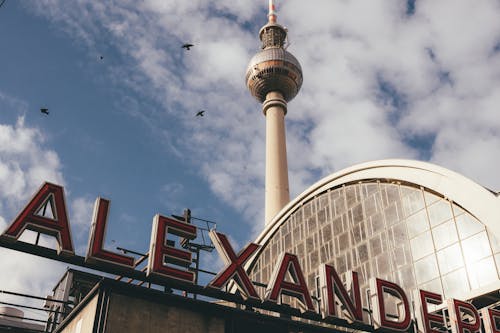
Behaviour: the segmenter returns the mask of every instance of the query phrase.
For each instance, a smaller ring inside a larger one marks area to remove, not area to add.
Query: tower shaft
[[[268,224],[277,213],[290,201],[288,175],[285,129],[285,116],[287,109],[287,103],[280,92],[273,91],[266,94],[266,98],[263,104],[263,111],[266,118],[266,163],[265,186],[265,223]]]
[[[269,0],[268,22],[259,30],[259,37],[262,43],[261,51],[252,57],[248,66],[245,78],[248,88],[253,96],[263,104],[263,111],[266,118],[266,163],[265,186],[265,224],[269,224],[290,200],[285,132],[285,116],[287,112],[287,102],[293,99],[300,89],[303,81],[302,70],[300,64],[296,58],[286,50],[287,29],[276,22],[277,15],[274,0]]]

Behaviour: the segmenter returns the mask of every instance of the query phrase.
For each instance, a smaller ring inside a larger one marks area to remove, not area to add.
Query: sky
[[[181,215],[184,208],[190,208],[193,216],[217,222],[217,230],[229,235],[237,252],[264,228],[265,117],[258,102],[248,92],[244,80],[247,63],[259,49],[258,31],[267,21],[267,1],[239,0],[122,0],[118,1],[6,0],[0,10],[0,227],[3,231],[45,180],[65,187],[69,217],[77,254],[85,255],[94,200],[100,196],[111,200],[106,246],[110,249],[119,246],[142,252],[148,251],[153,215]],[[500,107],[500,2],[496,0],[371,0],[277,0],[278,22],[289,28],[289,51],[300,61],[305,79],[300,93],[288,105],[286,129],[291,199],[325,176],[361,162],[391,158],[414,159],[434,163],[460,173],[493,191],[500,191]],[[0,259],[7,274],[0,275],[2,289],[47,295],[66,267],[51,261],[0,249]],[[221,267],[216,254],[207,255],[204,264],[212,268]],[[196,45],[189,51],[180,48],[186,41]],[[50,115],[40,113],[41,107],[49,108]],[[205,117],[194,116],[200,110],[205,110]]]

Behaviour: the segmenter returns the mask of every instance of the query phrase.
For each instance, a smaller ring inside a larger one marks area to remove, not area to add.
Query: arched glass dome
[[[283,209],[288,212],[277,218],[258,241],[263,247],[251,265],[250,274],[253,281],[268,283],[280,253],[287,252],[297,255],[312,295],[318,295],[319,264],[324,263],[334,266],[345,282],[346,272],[352,270],[359,273],[361,290],[366,295],[369,287],[368,280],[375,277],[397,283],[411,296],[413,290],[421,289],[441,294],[445,298],[467,299],[477,290],[497,290],[500,272],[500,246],[498,234],[489,228],[470,211],[446,195],[426,186],[405,180],[401,176],[394,180],[386,177],[353,180],[356,176],[346,172],[349,182],[342,182],[342,177],[332,182],[333,186],[324,183],[310,189],[308,193]],[[485,195],[495,200],[495,195],[481,187]],[[294,299],[284,297],[284,301],[297,306]],[[397,167],[393,167],[393,174],[402,176]],[[367,296],[363,297],[364,307],[368,307]],[[429,172],[428,180],[437,175]],[[471,190],[465,187],[461,190],[465,192]],[[443,180],[443,189],[447,186]]]

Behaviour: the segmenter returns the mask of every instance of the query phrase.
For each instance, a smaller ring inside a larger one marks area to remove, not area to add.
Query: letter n
[[[4,233],[3,235],[17,240],[26,229],[49,235],[56,237],[58,245],[58,253],[74,254],[66,207],[63,187],[49,183],[44,184]],[[50,207],[52,217],[46,216],[45,212]]]
[[[320,276],[320,289],[324,291],[322,296],[323,304],[323,316],[326,318],[337,317],[336,309],[337,307],[336,297],[345,309],[348,315],[347,320],[351,322],[363,322],[363,313],[358,276],[357,272],[353,272],[347,273],[348,278],[347,287],[351,292],[351,296],[349,296],[348,292],[334,268],[330,265],[322,264],[319,269],[322,273]]]

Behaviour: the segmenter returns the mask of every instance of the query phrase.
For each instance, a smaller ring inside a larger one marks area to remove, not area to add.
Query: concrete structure
[[[294,98],[302,85],[302,72],[300,64],[294,56],[285,50],[285,43],[287,32],[285,28],[276,23],[276,14],[273,0],[269,0],[269,6],[268,23],[261,28],[259,35],[262,42],[262,51],[256,54],[251,60],[247,68],[246,81],[250,91],[263,105],[263,112],[266,117],[266,162],[265,185],[265,220],[267,224],[290,200],[289,191],[285,130],[284,118],[287,112],[287,102]]]
[[[346,274],[350,269],[359,273],[364,307],[368,308],[369,288],[368,279],[375,277],[397,283],[411,296],[414,290],[421,289],[437,293],[446,298],[470,300],[479,308],[500,302],[500,199],[498,193],[491,191],[452,171],[428,163],[404,160],[385,160],[360,164],[335,173],[314,184],[282,209],[255,241],[262,246],[259,253],[247,266],[253,281],[269,281],[280,253],[284,252],[295,253],[298,257],[312,295],[321,296],[318,288],[319,264],[325,263],[333,266],[345,282]],[[296,300],[283,296],[283,302],[297,307]],[[365,312],[366,321],[370,322],[369,313]]]
[[[246,310],[203,300],[197,300],[161,290],[142,287],[106,278],[100,278],[93,289],[77,304],[71,313],[63,319],[55,329],[49,331],[56,333],[109,333],[124,332],[159,333],[163,332],[178,333],[249,333],[258,332],[262,333],[315,332],[329,332],[325,328],[283,318],[264,315],[250,309]]]

